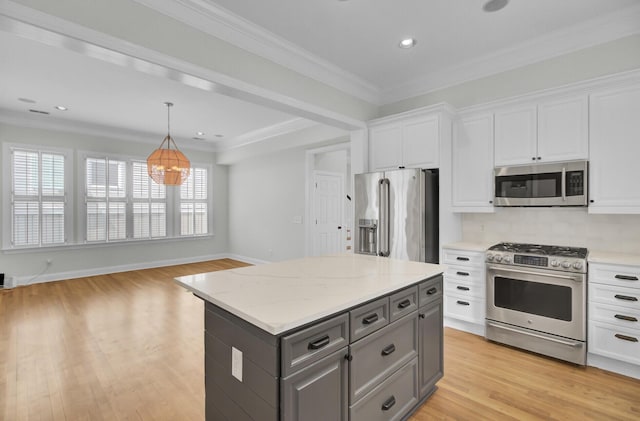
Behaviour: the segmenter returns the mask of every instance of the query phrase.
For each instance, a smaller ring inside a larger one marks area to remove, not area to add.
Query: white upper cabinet
[[[640,84],[595,93],[590,96],[590,145],[591,153],[589,173],[590,193],[589,213],[640,213],[640,177],[638,173],[640,158]]]
[[[452,162],[453,177],[452,192],[452,204],[454,212],[494,212],[493,201],[493,115],[488,112],[475,115],[464,116],[456,120],[454,127]]]
[[[581,95],[554,99],[534,104],[505,109],[495,113],[495,166],[518,165],[542,162],[552,162],[582,159],[587,159],[589,155],[588,122],[588,104],[586,95]]]
[[[390,169],[402,167],[411,168],[439,168],[439,149],[440,137],[439,116],[430,116],[423,118],[414,118],[403,121],[394,121],[393,123],[376,125],[370,129],[370,136],[371,160],[370,165],[371,171]]]

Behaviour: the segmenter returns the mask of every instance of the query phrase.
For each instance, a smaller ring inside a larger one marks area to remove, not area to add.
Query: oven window
[[[572,289],[568,287],[536,282],[518,280],[496,276],[494,278],[494,303],[496,307],[503,308],[560,320],[568,321],[572,321]]]

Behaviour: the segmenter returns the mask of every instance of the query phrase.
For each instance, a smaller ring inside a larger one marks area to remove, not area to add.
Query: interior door
[[[314,218],[311,223],[314,223],[313,255],[322,255],[339,253],[344,250],[342,225],[344,204],[343,199],[344,195],[343,192],[344,180],[342,174],[316,171],[314,175]]]

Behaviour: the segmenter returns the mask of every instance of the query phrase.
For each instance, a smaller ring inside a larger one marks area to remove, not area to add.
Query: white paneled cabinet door
[[[541,157],[540,162],[564,161],[588,158],[588,100],[586,95],[581,95],[540,103],[538,107],[538,151],[537,156]]]
[[[495,113],[495,165],[498,166],[528,164],[537,162],[537,128],[536,105],[529,105],[521,107],[500,111]]]
[[[590,95],[590,167],[589,171],[590,195],[589,213],[623,213],[636,214],[640,213],[640,177],[638,171],[640,159],[640,84],[617,89],[600,92]]]
[[[343,248],[342,228],[343,190],[344,181],[342,175],[337,173],[321,172],[317,171],[314,176],[315,189],[314,196],[314,238],[313,242],[314,246],[313,255],[321,255],[332,254],[342,252]]]
[[[435,117],[428,120],[409,123],[403,129],[403,142],[402,165],[408,167],[430,169],[439,167],[439,119]]]
[[[396,168],[402,165],[402,137],[403,131],[400,125],[392,126],[378,127],[370,130],[370,134],[372,154],[372,158],[371,167],[373,171]]]
[[[456,121],[454,128],[453,147],[452,153],[453,181],[452,204],[454,212],[493,212],[493,115],[488,113],[464,117]]]

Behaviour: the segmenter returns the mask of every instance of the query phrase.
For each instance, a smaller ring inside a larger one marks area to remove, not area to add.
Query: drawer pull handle
[[[638,298],[632,296],[628,296],[617,294],[614,297],[618,299],[624,300],[627,301],[638,301]]]
[[[471,275],[467,272],[458,271],[456,274],[460,276],[468,276]]]
[[[390,344],[381,351],[381,355],[383,356],[387,356],[393,353],[396,349],[394,344]]]
[[[622,340],[633,342],[638,342],[638,340],[637,338],[621,334],[615,334],[615,337]]]
[[[471,305],[470,304],[469,302],[459,300],[458,299],[457,304],[467,306]]]
[[[322,348],[330,343],[330,339],[329,335],[326,335],[312,342],[309,342],[308,346],[308,350],[317,350],[321,348]]]
[[[434,287],[427,290],[426,294],[428,295],[432,295],[436,293],[438,292],[436,291],[438,291],[436,287]]]
[[[391,396],[388,400],[383,403],[381,409],[384,411],[386,411],[390,409],[395,405],[396,401],[394,396]]]
[[[404,300],[397,305],[398,309],[404,309],[410,306],[411,305],[411,301],[408,299],[406,299]]]
[[[636,322],[639,320],[635,317],[623,315],[617,314],[614,317],[617,319],[634,322]]]
[[[634,276],[622,275],[617,274],[619,275],[615,275],[615,278],[618,279],[632,281],[638,281],[638,277]]]
[[[462,257],[458,256],[457,258],[456,256],[456,260],[461,261],[467,261],[471,260],[467,257]]]
[[[465,291],[469,291],[470,289],[470,288],[463,286],[457,286],[456,288],[459,290]]]
[[[362,324],[367,325],[371,324],[377,321],[378,321],[378,314],[376,313],[374,313],[362,319]]]

